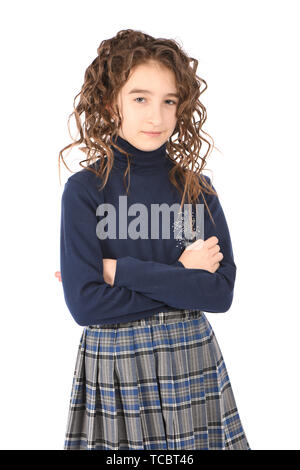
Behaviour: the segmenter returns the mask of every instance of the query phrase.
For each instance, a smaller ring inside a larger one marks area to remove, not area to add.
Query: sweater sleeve
[[[155,308],[165,307],[165,303],[157,299],[153,299],[124,286],[112,286],[104,282],[101,242],[96,233],[97,218],[96,213],[97,204],[89,194],[84,185],[77,181],[69,178],[65,184],[61,202],[60,256],[60,268],[64,297],[68,308],[74,319],[79,325],[84,326],[108,322],[112,322],[113,318],[138,313],[147,314]]]
[[[206,195],[206,200],[216,225],[213,225],[205,207],[204,234],[205,240],[214,235],[218,238],[220,249],[223,255],[219,268],[215,273],[202,269],[188,269],[179,261],[171,265],[150,261],[145,261],[129,256],[118,258],[117,262],[114,285],[125,287],[134,291],[139,292],[152,299],[164,302],[173,307],[187,309],[199,309],[207,312],[220,313],[228,311],[232,303],[236,273],[236,269],[229,230],[223,210],[218,197],[214,195]]]

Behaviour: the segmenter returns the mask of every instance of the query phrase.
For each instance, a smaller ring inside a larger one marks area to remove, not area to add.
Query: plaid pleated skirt
[[[83,329],[78,351],[72,386],[64,446],[64,450],[130,450],[166,449],[247,450],[251,450],[244,431],[223,357],[213,330],[204,313],[198,310],[180,310],[158,313],[145,319],[124,323],[88,326]]]

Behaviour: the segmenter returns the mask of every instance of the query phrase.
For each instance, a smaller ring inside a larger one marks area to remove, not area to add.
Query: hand
[[[114,285],[114,281],[116,269],[116,265],[117,261],[116,259],[103,258],[103,275],[104,281],[112,286]]]
[[[178,260],[183,264],[185,268],[199,269],[203,269],[213,273],[218,269],[220,265],[219,261],[223,260],[223,255],[220,251],[220,248],[218,244],[218,237],[213,236],[204,241],[201,239],[197,240],[186,248],[183,252]]]
[[[61,277],[61,272],[60,271],[56,271],[55,273],[55,277],[57,277],[60,282],[62,282]]]

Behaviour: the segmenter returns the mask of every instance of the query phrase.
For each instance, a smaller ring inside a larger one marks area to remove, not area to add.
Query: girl
[[[217,194],[208,177],[203,175],[207,153],[200,159],[199,152],[205,138],[199,135],[206,118],[206,109],[199,100],[201,83],[207,84],[196,75],[197,60],[189,58],[174,40],[158,39],[138,31],[128,29],[101,43],[96,58],[86,70],[79,104],[73,108],[81,138],[64,148],[59,155],[68,148],[83,143],[87,159],[79,163],[84,168],[69,177],[64,187],[61,210],[61,272],[56,273],[61,279],[66,303],[75,321],[83,327],[73,379],[64,449],[109,450],[169,449],[250,450],[240,418],[224,361],[217,340],[204,312],[227,312],[231,306],[236,272],[229,231]],[[84,126],[80,120],[81,113],[85,113]],[[194,112],[200,116],[200,121],[195,121]]]

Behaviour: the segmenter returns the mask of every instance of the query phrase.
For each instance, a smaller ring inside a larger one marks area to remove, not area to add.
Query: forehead
[[[144,92],[148,92],[154,94],[156,93],[165,95],[166,94],[177,94],[175,75],[173,71],[157,63],[143,64],[136,67],[131,71],[127,81],[122,88],[126,93],[130,93],[133,90],[140,90]]]

